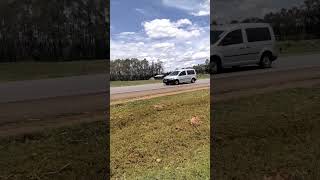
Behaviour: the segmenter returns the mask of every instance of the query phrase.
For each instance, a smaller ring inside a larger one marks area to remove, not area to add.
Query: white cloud
[[[144,29],[147,35],[151,38],[171,38],[186,39],[196,37],[200,35],[200,31],[193,26],[192,25],[191,21],[187,19],[181,19],[175,22],[172,22],[168,19],[156,19],[151,21],[143,23]]]
[[[179,27],[185,25],[192,25],[192,22],[188,19],[182,19],[178,20],[175,24],[177,24],[175,25]]]
[[[158,43],[153,45],[152,47],[155,48],[164,48],[162,49],[174,48],[175,46],[175,44],[173,43],[164,42],[162,43]]]
[[[189,12],[189,14],[196,16],[209,16],[210,14],[210,0],[162,0],[162,3],[167,6],[176,8],[184,10]]]
[[[161,60],[164,64],[165,71],[173,70],[176,68],[181,68],[191,66],[200,63],[202,63],[209,58],[210,52],[209,27],[200,27],[193,23],[187,19],[181,19],[174,22],[167,19],[163,20],[156,19],[152,21],[143,23],[144,31],[131,35],[134,33],[121,33],[111,37],[111,59],[118,59],[131,58],[146,59],[150,61],[154,61]],[[165,31],[160,30],[165,28]],[[146,23],[148,27],[145,27]],[[192,32],[198,32],[193,34]]]
[[[123,36],[130,35],[135,35],[135,32],[121,32],[119,35]]]

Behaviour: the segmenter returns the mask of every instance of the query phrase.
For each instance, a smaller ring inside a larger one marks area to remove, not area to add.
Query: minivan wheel
[[[213,74],[217,74],[221,72],[222,71],[222,67],[220,62],[216,60],[213,60],[210,65],[210,73]]]
[[[191,83],[195,83],[196,79],[194,78],[192,78]]]
[[[270,68],[272,64],[272,61],[269,55],[267,54],[265,55],[263,55],[260,62],[260,66],[263,68]]]
[[[179,85],[179,80],[175,80],[174,83],[175,85]]]

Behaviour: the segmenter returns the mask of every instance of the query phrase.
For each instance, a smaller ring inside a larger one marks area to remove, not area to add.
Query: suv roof
[[[248,28],[265,27],[269,27],[271,26],[267,23],[237,23],[239,24],[235,24],[219,25],[213,25],[211,26],[211,30],[223,30],[225,31],[234,29],[239,28]]]

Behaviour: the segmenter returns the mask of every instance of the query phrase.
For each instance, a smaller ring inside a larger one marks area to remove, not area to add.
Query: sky
[[[263,17],[266,13],[278,11],[282,8],[289,8],[295,6],[300,6],[304,0],[211,0],[212,8],[210,9],[210,0],[111,0],[111,12],[110,16],[111,20],[111,60],[130,58],[146,59],[151,62],[159,60],[163,62],[166,71],[170,71],[178,68],[189,67],[198,64],[204,63],[210,56],[210,21],[216,19],[220,23],[226,23],[232,20],[242,20],[247,17]],[[210,10],[212,15],[210,19]]]
[[[111,24],[111,39],[110,43],[111,53],[111,60],[129,58],[145,59],[156,62],[159,60],[163,62],[165,71],[170,71],[179,68],[189,67],[200,63],[204,63],[206,59],[209,59],[210,53],[210,4],[209,0],[136,0],[132,1],[126,0],[111,0],[110,12]]]
[[[248,17],[256,17],[263,18],[266,13],[272,12],[276,12],[281,10],[281,8],[286,8],[286,9],[290,8],[294,6],[298,7],[303,4],[304,0],[214,0],[211,1],[212,5],[211,12],[212,13],[211,20],[215,20],[218,22],[223,24],[227,22],[231,22],[231,20],[242,20]]]

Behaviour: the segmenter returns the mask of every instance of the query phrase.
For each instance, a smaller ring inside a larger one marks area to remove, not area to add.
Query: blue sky
[[[136,58],[143,59],[145,58],[150,61],[154,61],[161,60],[164,64],[166,70],[172,70],[176,68],[180,68],[202,63],[209,58],[210,48],[209,40],[210,40],[209,32],[210,16],[209,18],[210,8],[210,4],[209,0],[136,0],[132,1],[126,0],[111,0],[111,59]]]

